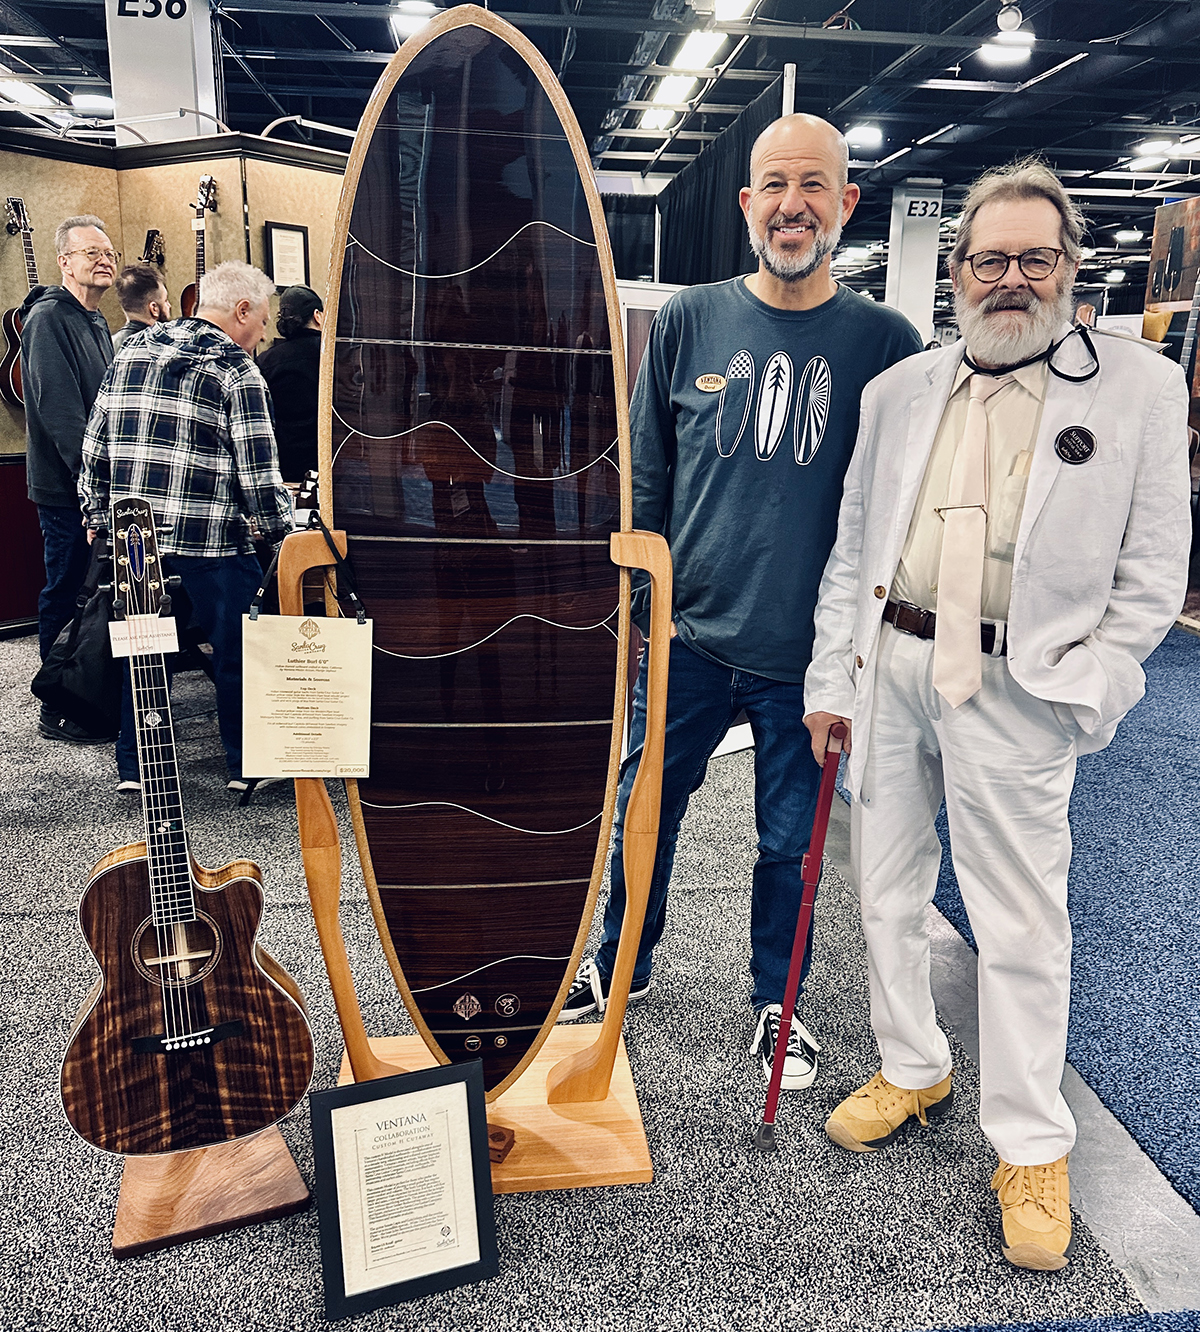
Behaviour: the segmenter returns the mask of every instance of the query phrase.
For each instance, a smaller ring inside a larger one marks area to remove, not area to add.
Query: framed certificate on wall
[[[265,271],[280,290],[294,285],[310,285],[308,230],[306,226],[268,221],[264,223],[264,247]]]
[[[346,1086],[310,1095],[326,1318],[339,1319],[496,1276],[498,1268],[482,1065],[475,1060]]]

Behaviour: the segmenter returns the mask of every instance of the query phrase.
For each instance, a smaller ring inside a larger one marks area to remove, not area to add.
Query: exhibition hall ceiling
[[[986,167],[1036,151],[1053,163],[1092,221],[1091,277],[1123,272],[1131,289],[1142,283],[1154,208],[1166,199],[1196,193],[1200,177],[1200,6],[1181,0],[1029,0],[1018,7],[993,0],[855,0],[838,10],[832,0],[500,0],[494,9],[531,36],[553,66],[574,106],[598,169],[628,177],[622,187],[654,188],[707,148],[755,96],[782,96],[781,70],[795,65],[795,108],[829,118],[850,134],[853,176],[865,192],[839,265],[870,287],[879,281],[894,182],[915,177],[943,182],[950,216],[965,183]],[[379,73],[400,40],[426,20],[433,0],[399,0],[392,4],[309,0],[212,0],[220,32],[227,122],[233,129],[256,133],[281,116],[296,116],[353,129]],[[0,0],[0,124],[85,136],[78,111],[101,116],[108,87],[103,0]],[[274,133],[344,150],[347,141],[327,132],[287,125]]]

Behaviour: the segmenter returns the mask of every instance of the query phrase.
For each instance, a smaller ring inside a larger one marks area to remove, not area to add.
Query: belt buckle
[[[929,637],[928,630],[930,621],[935,613],[907,602],[898,602],[897,607],[897,614],[894,623],[895,627],[901,631],[921,638]],[[912,623],[915,616],[916,627],[905,627],[900,624],[901,613]]]

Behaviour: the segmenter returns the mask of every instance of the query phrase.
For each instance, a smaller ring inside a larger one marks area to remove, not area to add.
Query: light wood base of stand
[[[653,1171],[624,1040],[620,1042],[608,1097],[602,1102],[550,1105],[546,1104],[546,1080],[550,1069],[563,1058],[595,1042],[598,1029],[594,1024],[581,1027],[556,1027],[518,1082],[487,1107],[488,1122],[511,1128],[517,1139],[505,1162],[492,1165],[493,1190],[496,1194],[651,1182]],[[437,1066],[437,1062],[420,1036],[371,1039],[372,1052],[382,1060],[412,1070]],[[347,1057],[343,1056],[339,1085],[353,1081]]]
[[[123,1259],[300,1212],[309,1207],[310,1194],[277,1127],[244,1140],[188,1152],[126,1158],[112,1240],[114,1258]]]

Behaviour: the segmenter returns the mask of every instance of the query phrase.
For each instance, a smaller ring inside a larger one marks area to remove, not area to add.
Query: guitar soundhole
[[[196,920],[155,927],[151,918],[144,920],[134,935],[131,948],[134,964],[139,973],[153,984],[179,988],[194,984],[211,974],[218,963],[221,951],[221,938],[214,921],[207,914],[199,913]]]

